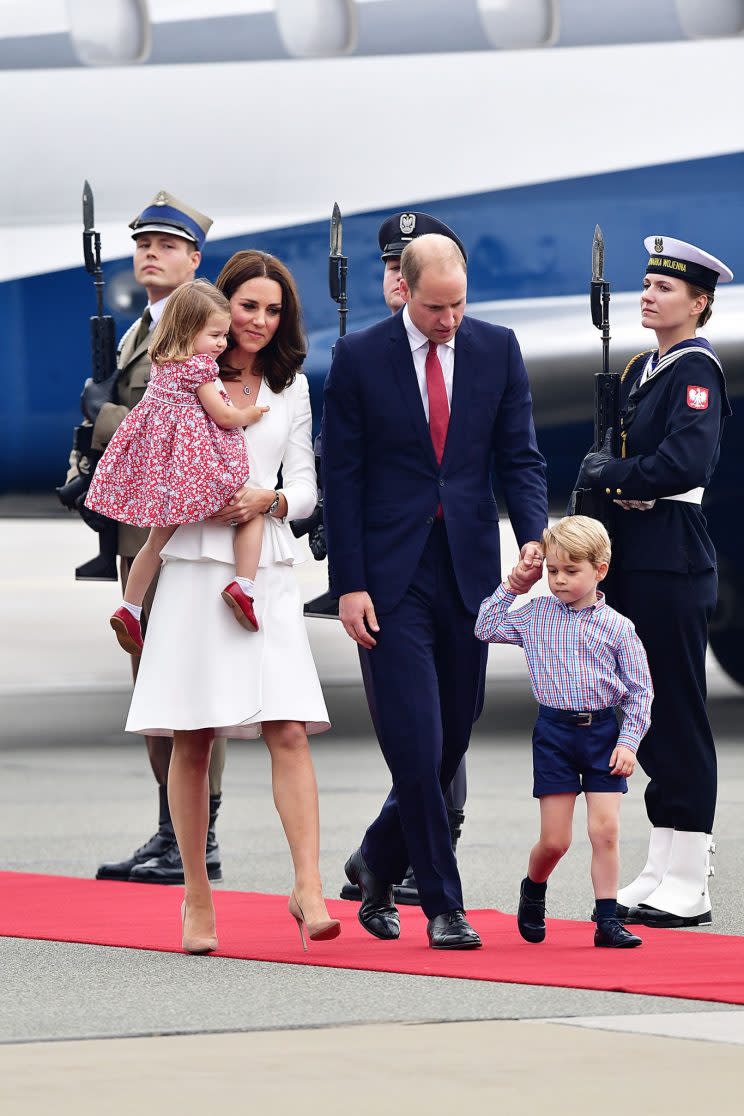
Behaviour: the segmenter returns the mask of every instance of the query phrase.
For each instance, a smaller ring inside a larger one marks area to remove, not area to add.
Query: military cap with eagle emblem
[[[160,190],[142,212],[131,221],[129,226],[133,231],[132,235],[133,239],[146,232],[159,232],[177,235],[193,242],[198,250],[202,249],[206,237],[213,223],[211,219],[188,205],[165,190]]]
[[[644,239],[644,245],[650,256],[646,270],[647,273],[668,275],[685,280],[689,283],[712,292],[715,288],[718,281],[725,283],[733,280],[733,273],[722,261],[689,243],[666,236],[650,236]]]
[[[455,233],[446,224],[429,214],[413,211],[407,211],[394,214],[387,218],[379,228],[378,239],[382,259],[400,257],[406,245],[419,236],[432,233],[446,236],[455,242],[462,253],[465,260],[467,260],[467,253],[462,243]]]

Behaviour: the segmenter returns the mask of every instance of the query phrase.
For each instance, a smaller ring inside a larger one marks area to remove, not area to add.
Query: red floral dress
[[[221,429],[207,414],[195,393],[197,388],[218,378],[219,369],[212,357],[196,355],[184,361],[152,365],[151,378],[142,400],[130,411],[113,436],[94,473],[85,502],[88,507],[114,520],[141,527],[164,526],[203,521],[222,508],[249,477],[248,454],[242,428]],[[218,389],[224,401],[231,403],[223,388]]]

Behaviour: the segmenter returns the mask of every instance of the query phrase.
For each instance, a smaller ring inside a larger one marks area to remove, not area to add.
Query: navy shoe
[[[517,915],[518,928],[523,939],[531,943],[541,943],[546,937],[545,913],[545,899],[532,899],[524,893],[526,879],[521,882],[519,903]]]
[[[628,931],[617,918],[602,920],[598,922],[594,937],[594,943],[595,947],[619,948],[632,948],[642,945],[642,939]]]

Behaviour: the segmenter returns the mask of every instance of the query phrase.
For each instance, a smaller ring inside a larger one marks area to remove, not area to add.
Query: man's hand
[[[339,615],[344,628],[348,635],[361,646],[370,649],[376,646],[376,641],[369,632],[380,632],[372,600],[367,591],[358,591],[341,595],[339,599]]]
[[[210,522],[216,522],[225,525],[235,526],[249,521],[260,515],[264,514],[275,497],[275,491],[252,488],[243,485],[233,496],[223,509],[211,517]]]
[[[531,541],[523,545],[520,554],[520,560],[508,576],[509,585],[515,593],[526,593],[542,576],[542,570],[543,556],[541,547],[537,542]]]
[[[620,775],[629,776],[633,774],[636,764],[636,756],[634,751],[630,748],[624,745],[618,745],[613,751],[609,763],[612,775]]]

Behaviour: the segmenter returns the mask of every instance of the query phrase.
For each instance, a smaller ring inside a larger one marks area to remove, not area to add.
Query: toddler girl
[[[86,497],[86,506],[114,520],[150,529],[149,538],[132,563],[122,604],[109,620],[123,649],[138,655],[142,647],[140,617],[144,595],[161,564],[160,553],[180,524],[203,521],[222,509],[249,477],[247,448],[241,428],[256,423],[269,408],[256,406],[234,407],[221,385],[216,384],[219,372],[216,359],[226,348],[231,319],[228,300],[211,284],[201,278],[178,288],[168,300],[151,342],[152,375],[144,396],[120,424],[97,467]],[[237,575],[221,594],[241,625],[252,631],[258,630],[252,595],[264,533],[261,515],[235,528],[234,546]]]

